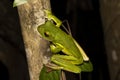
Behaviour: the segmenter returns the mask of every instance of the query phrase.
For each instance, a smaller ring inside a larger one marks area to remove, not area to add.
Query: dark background
[[[82,76],[82,80],[110,80],[109,77],[108,65],[107,60],[105,48],[104,43],[103,32],[103,28],[100,15],[99,5],[99,1],[97,0],[51,0],[51,4],[52,10],[55,15],[62,20],[63,20],[67,19],[69,22],[73,37],[74,37],[83,48],[89,57],[91,61],[93,64],[94,69],[93,72],[87,73],[84,72],[80,75]],[[6,0],[2,0],[0,3],[0,29],[0,45],[1,43],[0,50],[0,55],[1,57],[4,53],[9,54],[8,52],[14,53],[13,52],[15,51],[22,56],[22,60],[24,57],[24,63],[27,64],[26,61],[25,53],[23,43],[19,21],[17,10],[17,9],[12,7],[12,3],[13,1]],[[1,70],[0,75],[0,80],[9,80],[9,74],[6,63],[4,63],[4,61],[0,56],[0,68]],[[79,80],[80,78],[78,74],[75,74],[66,72],[66,73],[68,80]],[[27,80],[29,79],[24,76],[27,75],[28,77],[27,70],[27,65],[23,65],[26,66],[26,67],[22,69],[27,71],[23,72],[26,74],[23,76],[25,80]],[[17,72],[22,74],[24,73],[22,72]],[[18,61],[20,60],[16,60],[14,61]],[[3,76],[4,74],[4,78]]]
[[[109,78],[109,74],[107,62],[107,59],[105,51],[103,32],[103,28],[100,15],[99,5],[99,1],[97,0],[51,0],[51,4],[52,10],[55,15],[62,20],[67,19],[69,22],[70,26],[72,30],[71,30],[75,39],[76,39],[83,48],[89,57],[93,64],[94,69],[92,73],[82,73],[82,80],[110,80]],[[70,80],[80,80],[75,78],[76,76],[79,77],[77,76],[79,75],[74,75],[75,77],[73,78],[71,78],[70,74],[67,74],[69,79]]]

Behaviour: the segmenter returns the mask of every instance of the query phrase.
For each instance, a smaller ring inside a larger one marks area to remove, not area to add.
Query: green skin
[[[51,11],[48,10],[44,10],[45,14],[46,14],[46,18],[49,20],[54,21],[56,23],[56,27],[60,27],[62,25],[62,21],[58,19],[55,15],[53,15]],[[72,38],[74,42],[78,48],[81,53],[83,57],[84,61],[89,61],[89,59],[85,52],[84,51],[81,47],[76,41],[74,38]],[[70,34],[69,33],[69,35],[70,35]],[[53,46],[53,48],[54,48],[54,47]],[[55,50],[54,49],[54,51],[55,51]]]
[[[55,26],[51,21],[47,21],[45,24],[41,25],[38,27],[38,31],[44,39],[45,39],[51,42],[52,43],[51,46],[51,51],[54,53],[59,53],[57,52],[61,51],[65,54],[67,55],[54,54],[51,58],[51,61],[55,63],[58,66],[54,67],[56,66],[51,66],[52,69],[61,69],[76,73],[80,73],[81,71],[81,69],[76,65],[79,65],[83,63],[83,56],[80,54],[82,54],[79,49],[78,47],[71,36],[67,34],[58,27]]]

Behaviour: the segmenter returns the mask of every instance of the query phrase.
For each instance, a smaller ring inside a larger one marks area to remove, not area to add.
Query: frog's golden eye
[[[45,32],[44,34],[47,38],[48,36],[49,38],[50,34],[49,32]]]

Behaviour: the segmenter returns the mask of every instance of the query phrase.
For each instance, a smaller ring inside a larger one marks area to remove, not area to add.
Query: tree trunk
[[[39,80],[39,76],[43,63],[43,57],[44,59],[43,53],[48,52],[46,51],[48,47],[48,42],[42,39],[42,37],[41,39],[37,30],[37,27],[45,22],[45,19],[43,9],[50,9],[50,4],[49,0],[28,0],[28,3],[26,3],[22,5],[18,6],[18,10],[21,24],[23,37],[24,41],[25,47],[27,58],[29,70],[30,78],[30,80]]]
[[[105,44],[106,48],[107,55],[109,68],[110,74],[110,76],[111,80],[120,80],[120,0],[101,0],[100,3],[100,7],[102,19],[104,31]]]

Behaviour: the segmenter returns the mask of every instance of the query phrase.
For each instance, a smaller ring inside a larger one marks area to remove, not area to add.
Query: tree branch
[[[37,27],[42,24],[44,23],[45,19],[43,9],[50,9],[50,4],[49,0],[28,0],[29,2],[22,5],[18,6],[18,10],[21,24],[22,31],[25,47],[28,64],[30,77],[30,80],[39,80],[39,74],[43,64],[43,53],[45,53],[48,47],[48,42],[40,38],[39,33],[37,31]]]

